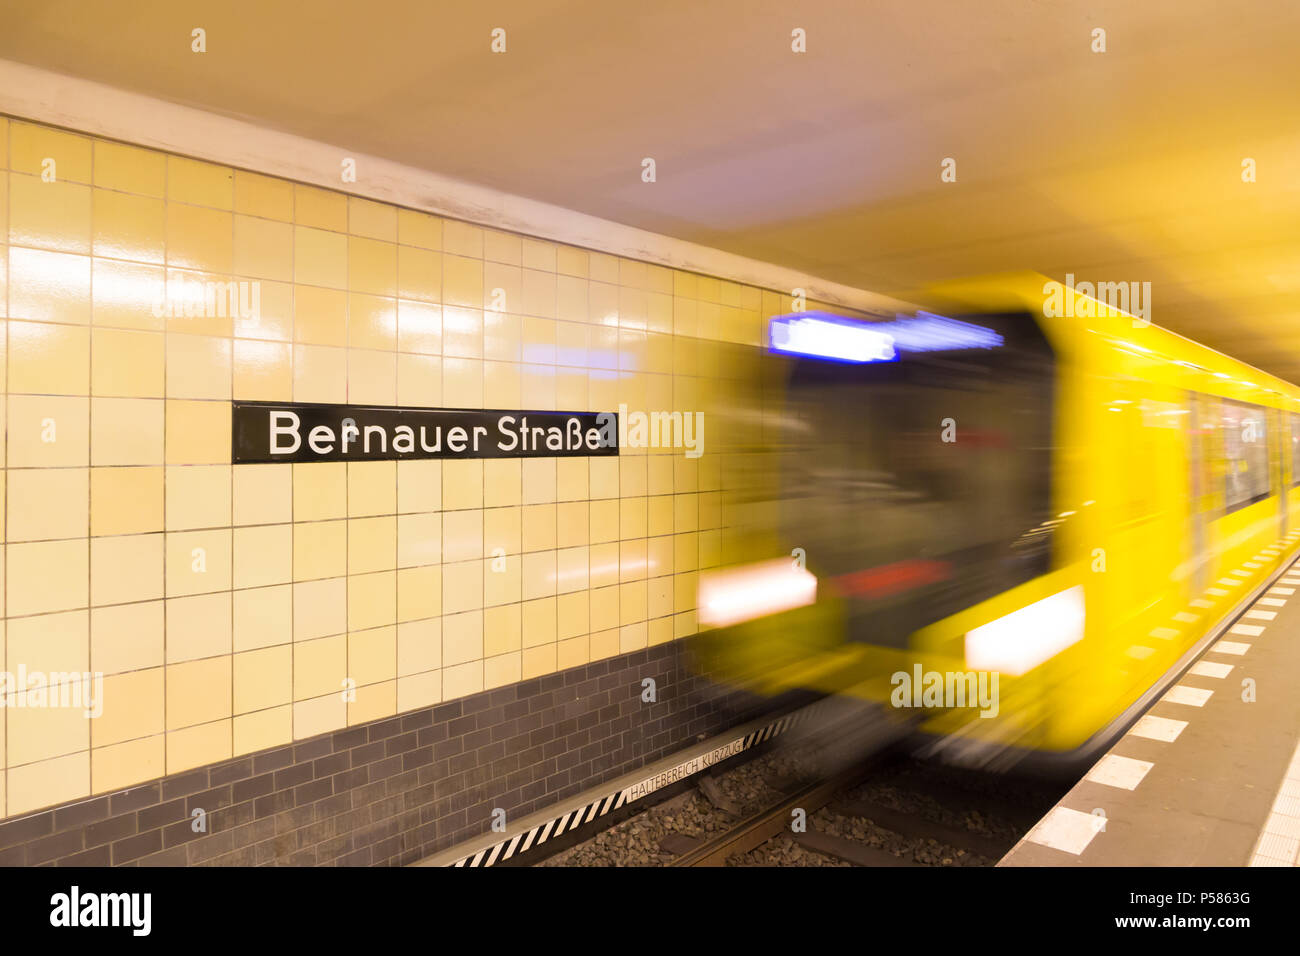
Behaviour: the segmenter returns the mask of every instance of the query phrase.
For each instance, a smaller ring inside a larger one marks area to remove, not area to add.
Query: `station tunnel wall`
[[[679,448],[621,448],[618,456],[232,464],[232,401],[579,412],[713,409],[735,374],[722,350],[761,347],[767,317],[792,310],[789,294],[470,224],[268,176],[0,116],[0,307],[4,308],[4,662],[0,862],[403,863],[485,831],[492,808],[524,814],[662,756],[738,718],[684,663],[678,644],[695,631],[696,576],[724,552],[726,440],[712,421],[698,458]],[[77,706],[75,676],[103,674],[87,707]],[[657,701],[642,701],[644,679],[656,680]]]

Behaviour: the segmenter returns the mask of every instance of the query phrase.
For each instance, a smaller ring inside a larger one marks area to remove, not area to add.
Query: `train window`
[[[994,325],[1009,340],[1004,348],[905,355],[895,363],[852,365],[800,359],[792,366],[781,427],[781,522],[783,537],[806,551],[809,570],[850,601],[850,631],[873,643],[900,643],[913,630],[1048,571],[1053,523],[1050,506],[1053,358],[1031,317],[979,317],[980,325]]]
[[[1266,410],[1260,407],[1225,399],[1221,403],[1221,427],[1225,468],[1225,510],[1230,511],[1267,498],[1270,492],[1268,437]]]
[[[1300,413],[1290,413],[1289,417],[1290,427],[1289,435],[1291,454],[1291,486],[1300,485]]]

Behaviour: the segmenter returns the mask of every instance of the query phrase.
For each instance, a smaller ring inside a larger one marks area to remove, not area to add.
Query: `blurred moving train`
[[[880,324],[810,312],[772,319],[763,444],[775,480],[766,553],[702,574],[699,585],[699,665],[715,679],[767,695],[802,690],[864,698],[914,723],[932,751],[959,762],[993,766],[1023,760],[1073,768],[1126,728],[1289,558],[1300,477],[1300,389],[1040,275],[1017,275],[948,284],[913,300],[927,311]],[[977,675],[996,676],[993,707],[975,700]]]

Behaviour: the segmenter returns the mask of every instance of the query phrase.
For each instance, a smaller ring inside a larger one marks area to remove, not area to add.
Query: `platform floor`
[[[1297,866],[1300,836],[1300,561],[1292,561],[1286,572],[1272,584],[998,864],[1006,866]],[[1288,552],[1300,538],[1297,532],[1278,544]],[[1254,702],[1247,702],[1248,681],[1253,681]]]

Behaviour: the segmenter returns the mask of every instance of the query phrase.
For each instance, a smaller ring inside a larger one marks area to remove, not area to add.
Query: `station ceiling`
[[[957,276],[1026,268],[1091,281],[1150,281],[1152,321],[1300,383],[1300,5],[1290,0],[1099,0],[1095,2],[862,0],[708,2],[569,0],[456,3],[427,0],[227,0],[221,4],[150,0],[121,3],[0,1],[0,56],[239,118],[888,294]],[[207,53],[190,53],[190,30],[207,30]],[[506,53],[492,54],[490,31],[506,29]],[[940,182],[943,159],[956,160],[956,183]],[[807,53],[791,50],[793,29],[806,30]],[[645,157],[656,160],[656,183],[640,179]],[[1254,159],[1257,182],[1242,182],[1243,160]],[[1092,52],[1097,28],[1105,30],[1106,53]]]

